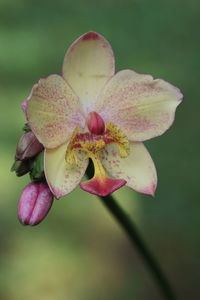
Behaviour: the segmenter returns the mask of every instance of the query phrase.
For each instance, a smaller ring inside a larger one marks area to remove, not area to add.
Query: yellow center
[[[124,158],[128,156],[130,152],[129,142],[126,136],[116,125],[111,122],[106,124],[104,133],[100,135],[96,135],[88,132],[81,134],[79,126],[75,129],[72,137],[68,145],[65,158],[67,162],[73,165],[79,165],[79,160],[77,155],[77,151],[82,151],[86,153],[86,158],[90,158],[94,164],[94,168],[95,172],[94,177],[98,176],[101,178],[105,177],[105,171],[101,163],[100,158],[100,154],[107,144],[115,144],[118,148],[120,157]]]

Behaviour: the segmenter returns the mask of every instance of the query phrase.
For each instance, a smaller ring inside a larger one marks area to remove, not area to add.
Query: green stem
[[[99,197],[103,203],[113,216],[118,222],[128,236],[131,242],[137,249],[140,255],[143,259],[152,274],[160,289],[165,299],[170,300],[175,300],[176,298],[174,294],[170,285],[159,264],[154,257],[141,237],[134,223],[118,204],[115,200],[113,196],[109,195],[105,197]],[[87,176],[91,179],[91,170],[89,167],[87,171]]]

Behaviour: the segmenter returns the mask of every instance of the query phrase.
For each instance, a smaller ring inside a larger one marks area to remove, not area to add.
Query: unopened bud
[[[18,143],[18,145],[16,151],[16,159],[21,160],[22,160],[35,156],[35,155],[43,150],[43,145],[38,141],[36,137],[32,131],[28,131],[22,135]]]
[[[98,113],[94,112],[90,112],[87,119],[87,124],[89,131],[93,134],[99,135],[104,133],[105,129],[105,125],[104,121]]]
[[[23,191],[20,198],[18,206],[18,217],[20,222],[25,225],[31,225],[31,226],[39,224],[46,216],[48,213],[52,205],[53,201],[53,195],[50,190],[47,184],[43,182],[39,182],[41,183],[31,183],[26,186]]]
[[[24,175],[30,171],[30,162],[26,160],[24,161],[19,160],[15,160],[11,168],[11,171],[15,171],[17,176],[19,176],[19,177]]]

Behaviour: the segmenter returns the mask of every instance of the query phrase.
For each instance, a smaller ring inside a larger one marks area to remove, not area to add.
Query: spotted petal
[[[70,86],[66,83],[62,77],[58,75],[51,75],[45,79],[41,79],[33,88],[29,97],[28,98],[26,112],[29,124],[32,130],[40,142],[47,148],[54,148],[69,140],[74,129],[77,125],[81,126],[84,121],[82,116],[80,112],[80,106],[78,98],[72,90]]]
[[[157,179],[156,170],[153,162],[149,153],[143,144],[144,143],[138,143],[130,142],[130,155],[126,158],[121,158],[115,145],[110,145],[106,147],[102,156],[102,161],[103,165],[108,172],[114,177],[123,179],[127,181],[126,185],[131,188],[141,193],[152,195],[154,195],[157,183]]]
[[[131,141],[143,141],[163,134],[171,125],[174,119],[175,111],[182,98],[182,95],[178,89],[162,79],[157,79],[153,80],[152,76],[148,75],[140,74],[130,70],[123,70],[116,74],[106,85],[99,97],[99,99],[96,103],[96,110],[103,118],[105,122],[111,121],[119,126]]]
[[[67,146],[67,144],[64,144],[57,148],[49,150],[45,150],[45,175],[49,186],[53,194],[58,198],[59,198],[71,192],[80,182],[84,174],[88,164],[88,159],[85,159],[85,155],[83,152],[78,154],[79,160],[79,166],[73,166],[66,162],[65,157]]]
[[[102,88],[110,77],[114,74],[115,69],[114,64],[114,57],[112,49],[110,45],[106,39],[98,33],[94,32],[88,32],[76,40],[71,46],[68,50],[65,56],[63,66],[63,76],[68,83],[72,86],[78,96],[79,96],[82,103],[85,108],[85,112],[92,111],[91,105],[95,101],[97,96]]]

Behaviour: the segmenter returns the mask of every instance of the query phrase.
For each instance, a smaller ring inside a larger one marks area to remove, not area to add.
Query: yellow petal
[[[55,149],[45,150],[45,175],[49,186],[53,194],[58,198],[59,198],[71,192],[80,182],[84,174],[88,164],[88,159],[85,159],[85,153],[81,152],[82,153],[77,153],[79,161],[78,166],[67,163],[65,156],[68,143],[66,143]]]
[[[108,145],[104,151],[102,157],[102,163],[106,170],[114,177],[123,179],[127,182],[126,185],[131,188],[141,193],[152,195],[154,195],[157,183],[157,176],[155,167],[151,157],[149,153],[143,144],[144,143],[136,143],[130,142],[130,155],[125,158],[121,158],[118,152],[118,149],[113,145]]]
[[[88,32],[77,39],[71,46],[68,50],[65,56],[63,66],[63,76],[73,89],[80,98],[80,102],[81,101],[86,112],[92,111],[92,106],[96,98],[100,91],[107,81],[114,73],[115,69],[114,64],[114,58],[112,49],[110,45],[106,39],[102,36],[95,32]]]
[[[62,77],[58,75],[50,75],[48,78],[42,79],[34,86],[30,95],[28,98],[26,111],[29,125],[36,136],[41,143],[47,148],[54,148],[69,140],[74,129],[77,125],[82,126],[85,121],[80,111],[80,104],[78,98],[72,90],[70,86],[66,83]]]
[[[123,70],[118,73],[108,82],[100,95],[96,103],[96,108],[93,109],[98,112],[105,122],[112,122],[118,126],[125,133],[129,140],[136,141],[143,141],[160,135],[166,131],[170,127],[173,122],[176,108],[179,104],[183,96],[178,89],[162,79],[153,80],[152,76],[148,75],[140,74],[130,70]]]

